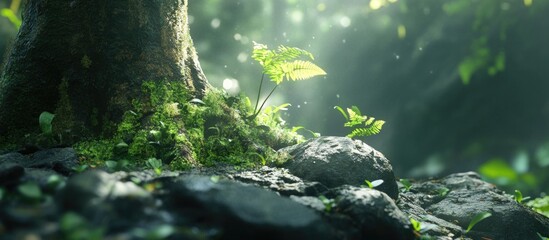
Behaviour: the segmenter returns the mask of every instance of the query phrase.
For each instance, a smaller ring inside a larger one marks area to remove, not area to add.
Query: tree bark
[[[183,82],[196,97],[202,97],[209,86],[199,64],[189,32],[187,17],[187,0],[30,0],[24,10],[22,26],[0,79],[0,133],[4,134],[15,131],[38,129],[38,117],[42,111],[56,112],[56,120],[64,119],[64,127],[84,135],[92,135],[109,134],[109,130],[104,127],[108,124],[120,122],[124,112],[130,110],[133,99],[145,97],[140,91],[143,81],[174,82]]]

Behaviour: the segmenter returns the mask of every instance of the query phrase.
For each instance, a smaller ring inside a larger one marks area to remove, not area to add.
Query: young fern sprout
[[[377,134],[381,132],[382,128],[385,123],[386,122],[382,120],[378,120],[373,117],[369,117],[362,114],[358,107],[354,106],[347,108],[347,112],[343,110],[344,109],[338,106],[333,107],[340,112],[347,121],[344,125],[346,127],[353,128],[352,132],[346,136],[350,138],[359,137],[365,137]]]
[[[312,60],[314,60],[313,54],[301,49],[292,47],[280,46],[275,50],[269,50],[266,45],[254,43],[252,58],[257,61],[263,68],[262,76],[260,82],[257,98],[253,113],[249,118],[253,121],[261,111],[264,105],[268,99],[276,89],[285,79],[294,81],[299,80],[305,80],[317,76],[326,75],[326,72],[321,68],[309,61],[296,59],[300,57],[306,57]],[[266,74],[276,85],[259,106],[259,103],[263,82]]]

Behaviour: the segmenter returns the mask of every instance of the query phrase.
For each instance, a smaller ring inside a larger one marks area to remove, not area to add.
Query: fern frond
[[[251,58],[261,63],[259,64],[263,66],[269,65],[273,58],[276,54],[275,52],[268,49],[266,45],[253,42],[254,45]]]
[[[349,118],[347,122],[347,123],[344,124],[345,127],[353,127],[359,125],[360,125],[368,119],[368,117],[366,116],[362,116],[360,110],[355,106],[350,107],[352,108],[347,108],[347,110]]]
[[[334,106],[334,109],[338,110],[345,118],[348,122],[349,119],[347,115],[343,109],[344,108],[342,108],[339,106]]]
[[[280,46],[279,46],[276,53],[277,55],[277,60],[282,61],[290,61],[295,59],[301,56],[304,56],[310,58],[311,60],[315,60],[314,59],[313,55],[309,52],[308,51],[293,47],[287,47],[282,45]]]
[[[252,54],[252,58],[260,63],[263,68],[263,73],[267,75],[273,81],[278,85],[283,81],[285,77],[289,80],[302,80],[311,78],[315,76],[326,75],[326,73],[323,69],[308,61],[298,60],[293,60],[302,56],[307,57],[314,61],[314,58],[312,54],[305,50],[293,47],[279,46],[277,50],[269,50],[267,46],[265,45],[254,42],[254,48]]]
[[[350,138],[362,136],[369,136],[377,134],[382,130],[382,126],[384,125],[385,121],[381,120],[376,120],[371,124],[366,126],[366,127],[354,129],[351,133],[346,136]]]
[[[362,114],[360,110],[357,106],[353,105],[351,108],[351,110],[357,114],[357,115],[362,116]]]
[[[326,75],[326,73],[323,69],[312,63],[308,61],[296,60],[291,62],[287,62],[281,65],[284,75],[287,79],[292,80],[303,80],[322,75]]]

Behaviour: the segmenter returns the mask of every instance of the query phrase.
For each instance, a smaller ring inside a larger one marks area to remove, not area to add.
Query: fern
[[[311,60],[315,60],[312,54],[302,49],[291,47],[281,46],[276,50],[269,50],[266,45],[260,44],[254,42],[254,49],[252,54],[252,58],[260,63],[264,69],[263,73],[267,75],[273,81],[278,85],[285,79],[294,80],[303,80],[322,75],[326,75],[326,72],[321,68],[309,61],[299,60],[294,60],[302,56],[310,58]]]
[[[263,74],[260,82],[257,101],[255,106],[253,115],[249,117],[254,120],[258,113],[259,114],[265,103],[280,83],[282,83],[285,79],[295,81],[309,79],[316,76],[326,75],[326,72],[320,67],[309,61],[296,59],[302,57],[308,58],[314,60],[313,55],[307,51],[293,47],[280,46],[275,50],[269,50],[266,45],[254,42],[252,57],[255,60],[263,67]],[[258,109],[259,102],[263,81],[265,75],[267,75],[276,85],[269,94]]]
[[[346,127],[354,128],[351,133],[346,136],[350,138],[359,137],[365,137],[377,134],[379,134],[382,128],[386,121],[381,120],[377,120],[372,117],[368,117],[362,114],[356,105],[346,109],[348,111],[344,111],[342,107],[336,106],[334,108],[340,112],[344,116],[347,121],[344,125]],[[356,127],[361,126],[363,127]]]
[[[376,120],[373,118],[368,118],[371,120],[369,125],[367,121],[365,124],[365,127],[359,128],[354,129],[351,133],[346,136],[350,138],[358,137],[362,136],[365,137],[377,134],[379,134],[382,129],[383,124],[384,125],[385,121],[381,120]]]

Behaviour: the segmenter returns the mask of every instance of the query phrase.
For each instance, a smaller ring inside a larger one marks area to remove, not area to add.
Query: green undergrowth
[[[112,138],[81,141],[72,146],[79,152],[81,163],[93,166],[102,166],[107,161],[129,161],[133,166],[144,167],[148,159],[153,158],[162,160],[163,164],[173,170],[178,170],[201,166],[214,166],[220,164],[232,165],[246,168],[264,165],[279,160],[275,150],[302,141],[303,137],[294,131],[284,128],[277,111],[269,107],[254,119],[246,118],[253,114],[253,108],[248,98],[244,96],[230,96],[220,90],[210,89],[202,99],[194,99],[183,83],[159,82],[144,82],[141,89],[144,96],[132,101],[133,109],[128,109],[124,114],[123,119],[116,127],[116,132]]]

